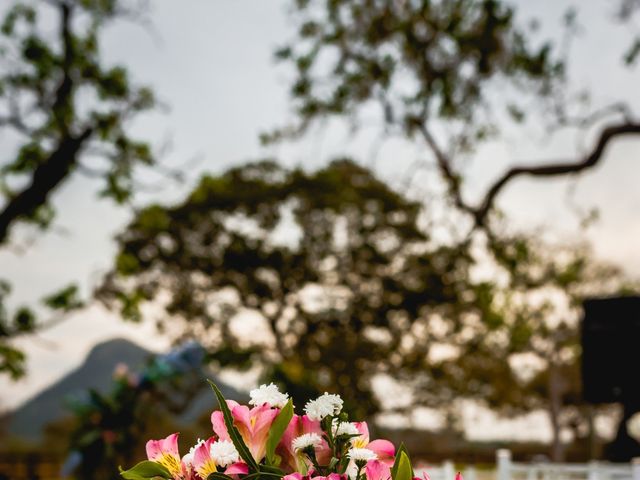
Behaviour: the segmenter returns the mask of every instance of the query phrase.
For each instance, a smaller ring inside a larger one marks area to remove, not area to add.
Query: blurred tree
[[[526,237],[502,238],[500,248],[492,244],[492,255],[502,255],[498,261],[471,243],[439,244],[427,232],[429,213],[425,206],[399,194],[368,171],[346,159],[313,173],[286,170],[269,161],[235,168],[217,176],[205,176],[182,204],[172,207],[153,205],[142,211],[118,238],[120,248],[115,267],[98,292],[99,298],[126,318],[139,321],[145,314],[157,319],[158,327],[178,340],[193,337],[204,344],[219,367],[260,368],[264,380],[280,382],[299,404],[325,390],[338,390],[351,410],[361,416],[375,414],[402,400],[402,393],[376,396],[375,380],[386,379],[406,393],[405,407],[427,406],[455,412],[462,399],[475,399],[504,414],[513,415],[541,408],[547,409],[557,439],[556,454],[561,454],[560,433],[572,420],[570,410],[579,405],[577,324],[579,304],[585,294],[619,292],[624,285],[618,272],[595,267],[583,250],[553,248]],[[473,270],[489,265],[492,273],[488,281]],[[525,359],[531,375],[524,375],[519,359]]]
[[[484,317],[485,335],[474,338],[465,344],[456,362],[448,367],[459,371],[457,376],[451,372],[447,377],[460,379],[461,383],[457,388],[463,395],[480,400],[493,410],[503,414],[514,415],[540,410],[548,412],[552,434],[551,456],[556,462],[564,459],[563,434],[570,433],[575,441],[584,440],[591,442],[593,415],[598,413],[598,409],[592,409],[582,401],[581,392],[579,323],[582,313],[582,302],[586,297],[629,294],[638,289],[638,284],[632,282],[617,268],[591,260],[592,253],[585,245],[550,245],[533,237],[520,235],[511,237],[504,235],[498,253],[503,256],[496,264],[497,279],[505,274],[504,278],[486,286],[493,290],[493,307],[501,313],[500,317]]]
[[[154,97],[149,89],[134,86],[124,66],[105,66],[100,45],[100,32],[110,22],[123,17],[136,18],[142,11],[142,5],[116,0],[56,0],[20,1],[3,6],[5,15],[0,26],[0,130],[14,149],[5,151],[4,160],[0,161],[0,245],[8,246],[10,232],[17,223],[30,223],[46,230],[55,215],[50,196],[70,177],[80,174],[101,178],[105,182],[99,194],[121,204],[128,200],[134,189],[133,171],[138,166],[153,166],[154,161],[148,144],[130,137],[129,123],[138,113],[154,107]],[[10,313],[5,302],[11,286],[6,279],[0,279],[0,372],[16,378],[24,374],[24,355],[10,340],[42,326],[32,309],[23,306]],[[72,286],[55,293],[46,304],[62,312],[80,307],[76,288]],[[57,323],[58,316],[46,324]]]
[[[372,123],[372,106],[377,106],[378,118],[386,133],[413,139],[417,136],[427,149],[455,207],[470,217],[472,229],[488,229],[491,225],[496,199],[506,186],[519,177],[550,177],[576,174],[594,167],[601,161],[608,145],[621,137],[640,134],[640,122],[624,99],[582,115],[587,95],[575,95],[568,86],[567,65],[568,45],[577,32],[576,10],[568,9],[565,16],[565,35],[561,46],[541,37],[537,20],[524,29],[511,3],[501,0],[293,0],[292,7],[297,32],[292,41],[276,52],[276,56],[294,69],[291,92],[297,119],[291,126],[263,135],[264,142],[305,134],[316,121],[329,117],[348,118],[354,128],[359,128],[366,113],[368,125]],[[465,177],[460,167],[482,144],[499,136],[506,125],[533,128],[526,120],[535,112],[544,114],[552,132],[576,128],[594,134],[595,142],[588,152],[568,161],[554,161],[512,166],[497,176],[477,203],[470,202],[464,193]],[[639,10],[637,0],[621,0],[617,18],[627,20]],[[625,63],[632,68],[640,52],[640,41],[636,39],[624,55]]]
[[[354,129],[377,124],[385,135],[400,137],[423,144],[428,157],[423,163],[433,168],[445,186],[452,216],[459,218],[467,233],[459,237],[462,244],[486,246],[497,275],[485,285],[489,302],[502,297],[519,298],[520,308],[510,302],[502,303],[501,315],[483,317],[485,334],[469,339],[457,362],[449,362],[446,378],[457,381],[459,388],[506,411],[547,407],[554,432],[554,459],[561,456],[560,433],[568,411],[563,405],[578,400],[576,306],[583,297],[575,292],[601,293],[610,289],[603,278],[586,273],[596,267],[583,254],[571,255],[536,244],[534,235],[506,235],[495,203],[502,190],[521,176],[544,178],[581,173],[600,164],[610,144],[621,137],[640,135],[640,122],[626,98],[598,108],[591,107],[585,93],[572,91],[568,73],[568,47],[578,31],[577,10],[565,11],[563,39],[558,43],[540,36],[540,22],[522,23],[512,3],[500,0],[295,0],[291,2],[296,31],[292,40],[275,55],[295,72],[290,89],[296,117],[291,125],[263,135],[265,143],[304,136],[319,121],[334,118],[345,120]],[[576,131],[594,140],[591,149],[571,160],[515,165],[500,173],[475,203],[467,198],[464,167],[482,145],[517,127],[527,132],[542,121],[548,125],[549,132]],[[524,383],[505,360],[516,353],[526,354],[542,367],[533,378]],[[627,22],[640,8],[638,0],[620,0],[615,19]],[[633,68],[640,53],[640,42],[636,38],[622,56],[626,67]],[[547,326],[558,304],[572,304],[565,313],[568,317]],[[557,296],[538,305],[522,300],[544,296],[551,292]]]
[[[282,383],[299,403],[323,391],[338,389],[352,411],[362,415],[378,412],[385,400],[375,397],[371,380],[384,373],[408,385],[429,383],[427,403],[442,404],[451,398],[441,363],[429,361],[430,350],[442,337],[435,318],[457,332],[463,327],[460,314],[490,307],[487,289],[468,280],[469,257],[463,248],[436,247],[419,223],[424,208],[395,192],[368,171],[345,159],[309,175],[301,170],[288,171],[269,161],[235,168],[219,176],[205,176],[183,204],[173,207],[151,206],[142,211],[118,238],[120,249],[115,268],[97,294],[108,305],[118,307],[127,319],[140,319],[145,302],[161,308],[157,324],[177,338],[193,336],[210,348],[212,359],[222,366],[262,367],[263,377]],[[479,303],[479,294],[488,301]]]

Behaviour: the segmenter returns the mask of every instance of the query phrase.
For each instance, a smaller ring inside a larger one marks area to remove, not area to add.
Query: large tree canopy
[[[351,409],[371,415],[388,407],[388,397],[376,395],[376,380],[387,377],[409,391],[411,408],[421,405],[445,409],[457,409],[460,399],[473,399],[507,415],[547,408],[558,436],[576,416],[567,416],[566,405],[579,405],[577,312],[584,295],[618,292],[621,287],[617,271],[596,266],[580,248],[554,249],[526,237],[512,238],[499,248],[500,262],[474,242],[445,246],[432,238],[428,229],[429,207],[403,196],[362,167],[348,160],[339,160],[318,171],[289,170],[267,161],[231,169],[217,176],[206,175],[182,203],[175,206],[152,205],[141,211],[118,238],[119,251],[114,270],[106,277],[97,297],[132,320],[155,319],[160,329],[177,339],[195,338],[208,348],[211,360],[223,367],[260,369],[264,379],[283,383],[299,403],[325,390],[338,390]]]
[[[438,381],[449,373],[443,365],[429,361],[431,348],[452,331],[447,341],[454,343],[466,323],[462,312],[479,314],[482,308],[491,309],[486,286],[472,283],[468,277],[469,257],[464,250],[435,246],[419,223],[424,207],[401,196],[361,167],[343,159],[309,175],[301,170],[288,171],[269,162],[235,168],[219,176],[205,176],[183,204],[173,207],[152,206],[142,211],[118,239],[120,247],[116,268],[98,294],[106,303],[119,305],[125,317],[139,318],[144,303],[150,303],[149,311],[162,306],[157,322],[173,334],[193,336],[204,342],[221,365],[262,365],[266,377],[279,380],[301,400],[326,389],[337,388],[352,408],[368,412],[380,410],[379,400],[373,395],[371,379],[385,373],[409,385],[428,385],[424,401],[435,402],[446,398],[447,383]],[[258,327],[252,326],[256,316],[263,320]]]

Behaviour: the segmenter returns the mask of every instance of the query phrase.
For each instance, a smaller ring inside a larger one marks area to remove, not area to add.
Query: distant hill
[[[39,442],[45,426],[52,422],[61,420],[71,415],[65,404],[70,398],[77,397],[82,398],[90,387],[104,393],[111,388],[114,369],[118,364],[123,363],[136,370],[143,366],[154,354],[130,341],[118,338],[106,341],[97,345],[90,351],[82,365],[36,395],[5,416],[8,436],[16,437],[29,442]],[[213,406],[210,388],[203,383],[203,390],[195,396],[187,411],[178,420],[182,423],[192,422]],[[226,398],[243,400],[247,395],[217,381]]]

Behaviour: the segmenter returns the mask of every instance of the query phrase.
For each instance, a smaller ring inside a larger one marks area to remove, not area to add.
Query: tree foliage
[[[465,129],[470,128],[476,136],[485,136],[483,110],[488,106],[490,93],[485,87],[491,81],[510,80],[524,89],[534,87],[539,94],[550,94],[552,80],[563,73],[563,64],[553,56],[550,42],[534,47],[528,32],[518,27],[515,21],[513,8],[498,0],[474,1],[388,1],[354,0],[322,1],[303,0],[294,2],[295,18],[298,29],[295,40],[275,53],[278,57],[294,66],[296,77],[290,90],[300,119],[299,128],[304,129],[310,122],[323,115],[352,115],[369,102],[379,102],[384,114],[384,120],[401,128],[410,136],[418,125],[435,118],[462,123]]]
[[[347,160],[339,160],[318,171],[287,170],[269,161],[232,169],[218,176],[205,176],[182,204],[172,207],[153,205],[142,211],[118,238],[119,250],[115,270],[107,278],[98,296],[109,305],[118,306],[125,317],[137,319],[144,313],[144,305],[162,309],[157,317],[161,328],[172,334],[195,336],[211,350],[212,358],[223,366],[262,366],[266,377],[282,382],[298,402],[328,389],[338,389],[352,409],[366,414],[380,410],[380,400],[374,395],[371,379],[386,374],[410,385],[428,382],[429,402],[440,402],[446,397],[445,366],[428,360],[431,348],[443,336],[432,327],[434,316],[458,334],[465,326],[462,314],[491,310],[490,290],[468,280],[469,255],[462,249],[436,246],[420,224],[423,206],[400,195],[363,168]]]
[[[251,164],[204,177],[183,203],[175,206],[152,205],[141,211],[118,238],[119,250],[113,271],[106,277],[97,297],[129,319],[154,318],[161,330],[177,339],[193,337],[206,344],[211,360],[221,367],[260,369],[264,380],[282,383],[299,403],[327,389],[339,392],[352,410],[369,415],[388,409],[388,398],[376,394],[378,380],[395,381],[408,391],[411,408],[421,405],[455,412],[462,399],[472,399],[508,416],[545,408],[559,433],[585,420],[580,414],[578,323],[580,306],[585,295],[623,293],[625,279],[615,270],[589,260],[589,251],[574,247],[549,249],[549,245],[526,236],[502,237],[504,245],[481,248],[476,242],[447,245],[434,241],[427,228],[428,207],[395,191],[368,170],[348,160],[339,160],[318,171],[289,170],[270,162]],[[492,275],[477,273],[488,268]]]
[[[328,118],[347,118],[355,128],[361,127],[364,116],[371,124],[371,112],[377,107],[379,124],[387,134],[416,139],[423,144],[446,187],[453,205],[471,219],[472,229],[490,229],[497,197],[514,179],[525,176],[541,178],[569,175],[587,171],[600,163],[609,144],[620,138],[640,135],[640,121],[624,97],[584,115],[584,105],[571,100],[576,96],[568,84],[567,44],[576,35],[576,10],[570,8],[565,15],[564,44],[541,36],[537,20],[525,25],[513,4],[500,0],[296,0],[292,2],[293,18],[297,30],[292,40],[276,52],[276,56],[295,71],[290,91],[296,115],[294,124],[264,135],[263,141],[275,141],[304,134],[318,120]],[[534,112],[542,114],[536,120],[546,122],[553,131],[598,129],[592,147],[585,153],[577,153],[575,159],[515,165],[497,174],[478,202],[471,202],[465,194],[463,165],[483,143],[500,135],[506,125],[531,129],[526,118]],[[621,1],[619,17],[627,19],[637,10],[637,1]],[[638,50],[632,45],[626,55],[626,63],[632,66]]]
[[[27,222],[44,229],[50,225],[54,215],[51,196],[69,178],[79,173],[99,178],[103,183],[99,194],[121,204],[128,200],[134,189],[133,171],[138,166],[152,166],[154,162],[149,145],[130,135],[130,123],[139,113],[154,107],[154,96],[148,88],[135,86],[126,68],[120,65],[108,65],[103,59],[100,36],[104,26],[119,18],[136,16],[141,11],[117,0],[59,0],[25,1],[19,0],[8,5],[0,25],[0,131],[7,136],[9,148],[0,164],[0,245],[6,245],[15,224]],[[24,354],[9,343],[11,338],[34,330],[37,326],[34,310],[24,307],[12,312],[0,304],[0,371],[18,377],[24,373]],[[67,305],[62,305],[73,292],[68,289],[48,303],[59,310],[79,303],[75,299]],[[3,304],[9,292],[9,283],[3,279],[0,300]]]
[[[621,97],[609,105],[590,107],[570,86],[568,47],[577,36],[579,9],[569,9],[564,16],[564,30],[561,41],[543,37],[537,21],[525,23],[513,3],[499,0],[294,0],[291,7],[296,33],[275,55],[293,71],[290,93],[296,117],[292,124],[263,136],[265,143],[304,136],[312,126],[325,119],[340,119],[355,129],[374,124],[386,135],[397,136],[425,147],[426,165],[442,179],[452,216],[469,218],[461,243],[472,250],[482,243],[496,274],[485,286],[489,302],[499,307],[500,315],[484,315],[481,335],[471,335],[446,375],[455,390],[466,391],[498,408],[515,411],[544,407],[549,410],[557,443],[567,404],[579,402],[577,311],[584,294],[617,293],[624,290],[619,272],[604,271],[581,249],[550,249],[536,240],[536,234],[507,234],[496,207],[496,199],[508,184],[521,177],[546,178],[579,174],[600,165],[610,145],[620,138],[640,135],[640,122],[629,99]],[[567,160],[552,159],[511,166],[499,173],[475,203],[467,198],[466,185],[470,183],[464,169],[485,142],[499,139],[505,130],[531,132],[530,116],[553,132],[589,133],[590,147]],[[525,355],[539,366],[531,378],[524,380],[513,376],[514,367],[504,360]],[[638,11],[637,0],[621,0],[614,19],[626,22]],[[639,50],[636,38],[620,56],[625,67],[633,67]]]

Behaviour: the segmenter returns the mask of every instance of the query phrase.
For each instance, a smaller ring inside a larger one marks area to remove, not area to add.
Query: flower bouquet
[[[389,440],[370,440],[367,424],[363,422],[350,422],[346,413],[342,411],[343,402],[340,396],[326,393],[306,404],[304,415],[295,415],[291,399],[273,384],[261,386],[250,392],[250,407],[225,399],[215,385],[210,382],[221,409],[212,413],[211,418],[214,435],[206,440],[200,440],[182,457],[179,453],[177,432],[161,440],[149,440],[146,445],[147,459],[128,470],[121,470],[121,476],[126,480],[140,480],[154,478],[181,480],[401,480],[414,480],[414,475],[408,455],[403,445],[397,450]],[[458,473],[456,480],[462,480]]]

